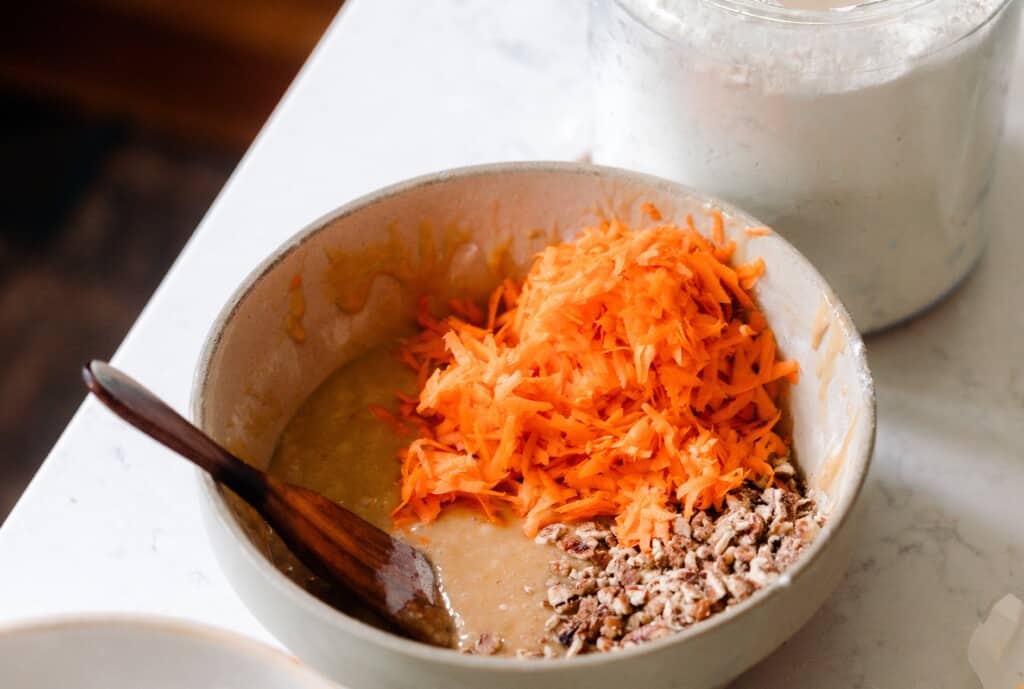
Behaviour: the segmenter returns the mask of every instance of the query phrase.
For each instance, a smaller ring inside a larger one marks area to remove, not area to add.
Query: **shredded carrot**
[[[772,228],[765,226],[759,227],[753,227],[745,229],[745,234],[749,237],[757,237],[764,236],[768,235],[772,233]]]
[[[659,221],[662,220],[662,216],[658,208],[650,202],[641,204],[641,212],[646,215],[651,219],[655,221]]]
[[[712,234],[712,239],[717,245],[725,244],[724,223],[721,213],[715,212],[712,217],[713,221]]]
[[[668,223],[635,232],[617,221],[585,229],[575,241],[551,246],[539,255],[523,283],[504,281],[483,309],[460,302],[449,305],[455,314],[442,321],[431,318],[423,300],[419,317],[422,333],[404,342],[401,358],[418,372],[422,383],[418,400],[400,399],[399,414],[414,422],[420,434],[403,452],[401,502],[394,515],[398,522],[432,522],[446,505],[460,500],[479,507],[490,519],[508,509],[523,517],[528,536],[552,522],[614,517],[617,538],[624,544],[649,548],[653,538],[667,539],[674,517],[722,506],[726,495],[748,481],[767,486],[774,479],[773,466],[790,452],[778,429],[781,384],[798,380],[796,362],[780,360],[774,336],[748,290],[765,270],[762,262],[730,267],[734,243],[725,241],[723,218],[712,215],[712,241],[697,232],[690,217],[683,228]]]
[[[390,426],[399,436],[409,434],[409,429],[404,422],[405,418],[400,418],[390,411],[380,406],[372,406],[368,409],[373,415]]]

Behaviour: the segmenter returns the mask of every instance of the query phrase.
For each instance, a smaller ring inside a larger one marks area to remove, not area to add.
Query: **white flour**
[[[1018,0],[884,0],[863,6],[800,15],[817,23],[780,22],[724,9],[730,0],[609,0],[598,10],[593,38],[596,78],[595,162],[650,171],[726,198],[773,226],[803,250],[833,284],[863,331],[874,330],[916,313],[942,295],[969,270],[982,250],[984,202],[1002,127],[1006,87],[1019,25]],[[783,0],[746,4],[762,13],[794,18],[789,6],[842,7],[851,3],[834,0]]]

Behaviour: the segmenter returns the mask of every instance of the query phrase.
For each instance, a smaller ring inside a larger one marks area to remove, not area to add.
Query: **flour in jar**
[[[840,0],[785,0],[739,3],[732,0],[611,0],[598,4],[592,41],[595,72],[595,162],[652,172],[724,198],[771,225],[804,252],[832,284],[862,330],[872,331],[910,316],[936,300],[969,271],[984,248],[986,196],[1002,131],[1007,86],[1019,27],[1020,3],[1013,0],[884,0],[855,6]],[[799,8],[831,11],[803,13],[797,23],[791,14]]]

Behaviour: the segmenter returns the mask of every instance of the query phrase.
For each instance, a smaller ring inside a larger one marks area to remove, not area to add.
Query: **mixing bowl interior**
[[[829,288],[803,257],[777,235],[749,237],[745,230],[760,224],[732,208],[710,205],[706,199],[677,185],[635,174],[580,166],[522,165],[509,168],[470,170],[390,189],[343,209],[298,235],[246,280],[214,329],[197,376],[193,415],[204,430],[255,466],[267,466],[283,427],[306,397],[334,371],[367,349],[408,330],[417,297],[423,294],[482,298],[505,276],[521,276],[535,253],[549,243],[570,238],[582,227],[615,217],[639,228],[653,222],[640,207],[654,203],[665,219],[681,223],[691,214],[698,228],[709,233],[713,207],[723,211],[727,236],[738,243],[737,261],[763,258],[768,269],[754,292],[775,332],[782,354],[801,363],[800,383],[790,388],[786,402],[797,460],[809,483],[833,512],[846,512],[862,481],[873,436],[873,399],[860,339]],[[230,500],[232,513],[257,548],[269,555],[275,541],[266,526],[236,501]],[[823,541],[834,524],[827,524]]]

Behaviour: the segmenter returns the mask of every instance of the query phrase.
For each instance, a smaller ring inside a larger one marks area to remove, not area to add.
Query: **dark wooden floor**
[[[249,144],[341,5],[341,0],[184,0],[54,0],[11,4],[0,26],[0,162],[4,180],[0,193],[0,356],[8,371],[0,380],[0,523],[84,396],[77,368],[89,358],[110,356]]]
[[[234,167],[238,154],[150,132],[122,121],[85,116],[57,105],[0,93],[0,149],[8,187],[0,197],[0,354],[8,372],[0,380],[0,519],[1,522],[84,396],[77,368],[90,357],[108,357],[117,346]]]
[[[284,91],[341,5],[341,0],[109,0],[47,0],[43,2],[7,3],[0,27],[0,81],[33,93],[58,98],[91,112],[116,113],[147,125],[244,150]]]

